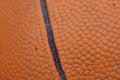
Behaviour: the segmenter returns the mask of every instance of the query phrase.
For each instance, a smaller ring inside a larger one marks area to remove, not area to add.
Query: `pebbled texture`
[[[66,80],[66,77],[64,72],[62,68],[60,60],[59,61],[58,51],[56,47],[56,45],[54,41],[53,33],[52,28],[50,21],[48,12],[46,2],[45,0],[40,0],[41,4],[42,11],[43,15],[46,28],[48,39],[49,44],[52,54],[54,62],[54,63],[59,74],[61,80]]]
[[[120,80],[120,0],[47,0],[48,9],[51,23],[52,25],[56,45],[58,49],[58,51],[63,69],[64,70],[66,74],[67,80]]]
[[[52,58],[51,52],[48,43],[47,36],[43,19],[42,12],[40,5],[40,1],[38,0],[0,0],[0,80],[60,80]]]

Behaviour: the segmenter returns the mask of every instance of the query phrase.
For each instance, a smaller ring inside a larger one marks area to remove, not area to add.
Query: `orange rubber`
[[[0,0],[0,80],[59,80],[59,76],[55,68],[52,57],[49,47],[46,34],[45,25],[43,21],[43,18],[40,6],[40,1],[38,0]]]
[[[56,46],[57,44],[58,51],[62,65],[64,71],[65,71],[67,79],[70,80],[120,80],[120,0],[56,0],[47,0],[48,9],[50,17],[51,22],[53,29],[55,40]]]
[[[60,59],[61,65],[65,73],[67,80],[120,80],[120,0],[45,0],[47,4],[48,11],[54,37],[56,46],[58,50],[58,54]],[[60,80],[60,76],[56,69],[53,59],[52,53],[51,53],[49,44],[44,20],[40,3],[40,0],[0,0],[0,80]]]

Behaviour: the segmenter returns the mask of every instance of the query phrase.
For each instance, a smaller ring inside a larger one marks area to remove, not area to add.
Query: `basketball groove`
[[[59,58],[58,53],[54,40],[52,28],[50,21],[48,12],[46,2],[45,0],[40,0],[42,11],[43,15],[46,28],[47,35],[49,44],[52,54],[54,62],[55,65],[58,72],[60,76],[61,80],[66,80],[66,77],[61,65],[60,59]]]

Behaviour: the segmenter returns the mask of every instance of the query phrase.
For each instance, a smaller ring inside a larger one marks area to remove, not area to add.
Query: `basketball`
[[[0,0],[0,80],[120,80],[120,0]]]

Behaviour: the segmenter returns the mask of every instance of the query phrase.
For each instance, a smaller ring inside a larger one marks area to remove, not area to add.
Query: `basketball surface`
[[[0,0],[0,80],[120,80],[120,0]]]

